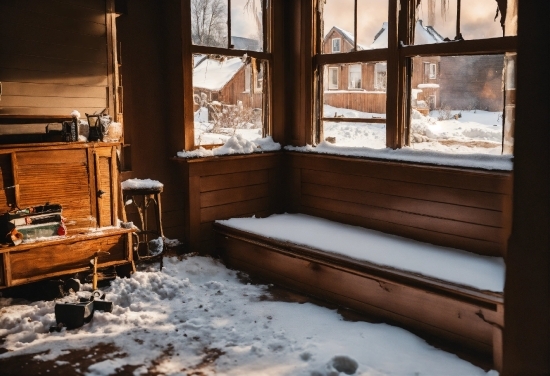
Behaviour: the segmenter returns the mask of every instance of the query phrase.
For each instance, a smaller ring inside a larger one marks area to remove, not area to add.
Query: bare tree
[[[192,35],[193,42],[198,45],[202,45],[222,47],[227,47],[227,9],[223,0],[191,0]]]

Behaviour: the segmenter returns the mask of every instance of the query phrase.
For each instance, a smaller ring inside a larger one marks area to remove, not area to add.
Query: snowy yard
[[[502,113],[478,110],[464,111],[453,110],[445,111],[431,111],[427,117],[413,110],[411,125],[411,148],[416,149],[452,153],[473,153],[497,155],[501,154],[502,134]],[[349,147],[363,147],[375,149],[381,149],[386,147],[386,129],[385,124],[346,122],[333,122],[327,121],[324,125],[324,138],[331,137],[335,139],[335,145]],[[343,109],[325,105],[324,108],[325,116],[342,116],[348,118],[385,118],[385,114],[366,113],[348,109]]]
[[[495,371],[486,372],[454,355],[437,349],[405,330],[384,324],[346,321],[336,311],[309,303],[278,301],[274,299],[269,286],[247,283],[242,274],[226,268],[219,262],[209,258],[194,256],[179,261],[174,258],[166,259],[163,272],[153,268],[136,273],[129,279],[117,279],[105,289],[106,299],[115,302],[113,313],[96,312],[93,321],[79,329],[50,334],[48,329],[55,324],[54,301],[29,302],[0,298],[0,346],[10,350],[0,355],[1,371],[10,363],[12,374],[23,374],[10,359],[25,354],[38,354],[25,357],[27,363],[16,363],[21,370],[34,370],[33,374],[79,374],[96,375],[123,374],[214,375],[306,375],[310,376],[333,375],[497,375]],[[81,291],[79,295],[89,295],[90,291]],[[63,300],[76,300],[74,295]],[[90,285],[84,285],[84,290],[90,290]],[[24,368],[31,362],[34,368]]]

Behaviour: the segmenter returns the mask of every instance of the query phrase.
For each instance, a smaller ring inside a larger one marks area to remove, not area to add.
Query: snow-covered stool
[[[125,210],[127,205],[133,205],[137,210],[140,222],[140,232],[134,233],[137,238],[134,251],[138,261],[153,261],[160,260],[160,267],[162,270],[163,262],[163,255],[166,248],[164,240],[164,235],[162,225],[162,217],[161,194],[163,191],[163,184],[158,181],[149,179],[129,179],[121,183],[125,205]],[[155,223],[155,229],[150,229],[149,222],[148,209],[152,203],[154,207]]]
[[[303,214],[281,214],[263,218],[237,218],[215,221],[214,228],[219,235],[219,249],[224,260],[230,266],[268,280],[392,322],[458,346],[493,356],[496,368],[501,364],[502,330],[504,326],[503,293],[505,270],[504,260],[500,257],[491,257],[421,242],[361,227],[349,225]]]

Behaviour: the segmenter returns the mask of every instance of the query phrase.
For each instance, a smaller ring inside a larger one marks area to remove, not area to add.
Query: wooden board
[[[107,251],[111,254],[101,258],[100,263],[106,263],[118,261],[123,262],[127,260],[125,244],[125,235],[118,234],[113,236],[103,237],[91,240],[68,243],[63,243],[56,245],[50,245],[43,247],[20,252],[15,252],[10,254],[11,261],[12,285],[24,283],[37,278],[41,279],[50,274],[59,274],[66,270],[85,269],[90,267],[89,262],[95,252],[99,249],[103,251]]]
[[[356,225],[439,245],[468,250],[484,255],[501,256],[505,255],[511,223],[512,177],[511,173],[440,167],[395,162],[290,153],[286,163],[291,172],[286,183],[291,211],[300,212],[350,224]]]
[[[492,347],[493,333],[493,326],[480,318],[479,313],[488,311],[485,307],[452,299],[436,294],[373,277],[347,272],[327,265],[272,251],[260,246],[225,237],[221,241],[224,259],[231,265],[257,276],[263,277],[267,275],[279,277],[278,281],[286,285],[355,309],[359,308],[367,313],[390,318],[410,327],[430,332],[451,340],[459,340],[463,344],[485,352],[490,352]],[[493,314],[490,309],[486,316]]]

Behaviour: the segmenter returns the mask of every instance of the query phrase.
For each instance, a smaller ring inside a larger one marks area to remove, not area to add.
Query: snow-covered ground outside
[[[402,329],[385,324],[346,321],[336,311],[309,303],[300,304],[273,300],[268,286],[246,283],[239,272],[227,269],[219,261],[194,255],[181,261],[167,257],[163,271],[153,268],[135,273],[128,279],[117,279],[104,289],[106,299],[115,303],[113,313],[96,312],[92,321],[79,329],[49,333],[50,326],[55,325],[54,301],[22,302],[0,297],[0,338],[4,339],[2,346],[10,350],[0,355],[0,360],[23,354],[35,354],[33,361],[53,362],[53,372],[42,374],[55,374],[55,367],[73,370],[68,374],[112,375],[125,370],[126,374],[201,375],[300,375],[314,376],[343,375],[456,375],[460,376],[499,375],[495,370],[487,372],[454,355],[434,348],[418,337]],[[61,301],[70,301],[90,294],[91,285],[83,285],[85,291],[65,297]],[[59,360],[79,350],[87,355],[72,362]],[[90,362],[101,348],[109,349],[98,362]]]
[[[194,131],[195,145],[212,145],[223,144],[229,140],[232,136],[239,135],[245,139],[251,141],[262,137],[262,129],[260,125],[250,123],[246,124],[242,124],[239,128],[221,128],[216,131],[218,132],[212,132],[214,128],[214,124],[208,120],[208,109],[204,107],[200,107],[196,112],[194,116]]]
[[[502,113],[477,110],[465,111],[453,110],[445,113],[441,111],[431,111],[427,117],[417,111],[413,110],[411,125],[411,149],[426,150],[457,154],[483,154],[500,155],[502,140]],[[386,147],[386,124],[346,122],[334,122],[326,121],[324,125],[324,138],[332,137],[335,145],[350,147],[364,147],[374,149],[382,149]],[[386,118],[385,114],[368,113],[324,105],[324,117],[327,117],[368,118]]]

